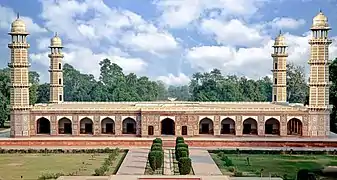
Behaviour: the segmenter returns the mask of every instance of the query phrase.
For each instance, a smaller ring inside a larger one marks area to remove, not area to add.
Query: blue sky
[[[270,55],[272,48],[273,40],[281,28],[285,34],[288,45],[289,56],[288,61],[308,67],[307,63],[309,52],[308,40],[310,36],[309,31],[313,18],[321,8],[329,20],[329,24],[333,29],[330,34],[331,38],[337,37],[336,22],[337,14],[336,10],[337,1],[333,0],[79,0],[75,1],[67,0],[1,0],[0,5],[0,49],[1,57],[0,68],[6,67],[9,59],[7,44],[10,38],[7,34],[10,28],[10,24],[15,18],[17,11],[26,23],[30,33],[29,40],[31,47],[29,53],[30,61],[32,65],[31,69],[39,72],[42,81],[48,81],[49,77],[48,70],[49,62],[48,55],[50,39],[56,31],[63,40],[65,56],[64,60],[83,72],[99,76],[99,61],[107,57],[122,67],[126,73],[134,72],[139,75],[146,75],[155,80],[161,80],[169,84],[186,84],[193,73],[198,71],[205,72],[217,67],[225,74],[243,75],[255,79],[263,76],[270,75],[272,60]],[[337,46],[333,42],[330,52],[331,58],[337,57]]]

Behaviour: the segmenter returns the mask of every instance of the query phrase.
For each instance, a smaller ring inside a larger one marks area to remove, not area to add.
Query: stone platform
[[[60,147],[84,147],[88,148],[107,147],[148,147],[152,145],[152,141],[155,137],[147,138],[149,137],[78,137],[73,136],[69,137],[40,137],[18,138],[0,138],[0,147],[4,148],[9,147],[22,147],[39,148],[51,147],[55,148]],[[254,137],[186,137],[185,140],[187,144],[192,147],[205,147],[209,148],[214,147],[253,147],[291,147],[314,148],[337,148],[337,137],[320,138],[288,137]],[[175,136],[165,137],[159,137],[162,138],[164,147],[175,147]]]

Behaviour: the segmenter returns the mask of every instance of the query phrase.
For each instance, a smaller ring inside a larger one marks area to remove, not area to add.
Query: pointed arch
[[[80,134],[93,134],[94,132],[94,128],[92,119],[91,119],[87,117],[83,118],[80,121]]]
[[[226,118],[222,120],[221,123],[221,129],[220,134],[230,134],[234,135],[236,134],[235,129],[235,121],[233,119],[229,118]]]
[[[108,117],[104,118],[101,122],[101,133],[104,134],[115,134],[115,124],[114,120]]]
[[[136,120],[132,118],[128,117],[124,119],[122,123],[122,128],[123,126],[122,133],[123,134],[136,134]]]
[[[50,119],[44,118],[46,117],[42,117],[38,119],[37,118],[36,125],[37,128],[36,129],[37,132],[35,133],[40,134],[49,134],[50,136],[51,132],[51,124],[49,120]]]
[[[170,118],[166,118],[162,120],[161,123],[161,134],[164,135],[175,135],[175,121],[172,119]]]
[[[258,134],[258,130],[257,121],[255,119],[251,118],[248,118],[244,120],[243,123],[243,133],[241,134],[247,134],[256,135]]]
[[[280,124],[279,120],[278,120],[274,118],[268,118],[270,119],[266,120],[265,125],[265,134],[268,135],[268,134],[271,135],[280,135]]]
[[[58,133],[61,134],[72,134],[72,121],[69,119],[65,117],[64,117],[58,120]]]
[[[211,134],[213,135],[214,134],[213,125],[214,127],[213,121],[209,118],[205,117],[207,118],[202,118],[204,119],[200,120],[199,125],[199,134]]]

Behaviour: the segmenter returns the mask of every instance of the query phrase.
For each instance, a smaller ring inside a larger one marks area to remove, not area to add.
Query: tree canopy
[[[266,101],[270,102],[272,97],[272,81],[268,76],[255,80],[243,77],[222,74],[219,69],[214,69],[209,72],[197,72],[192,75],[190,83],[185,85],[177,86],[168,86],[164,83],[160,81],[154,81],[145,76],[137,76],[135,73],[125,74],[122,68],[108,59],[103,59],[100,63],[100,76],[96,80],[93,75],[82,73],[69,64],[64,64],[63,70],[64,96],[64,101],[101,101],[105,102],[112,101],[151,101],[166,100],[169,96],[181,101],[257,101]],[[289,63],[287,66],[287,85],[288,101],[291,103],[301,103],[306,104],[308,100],[308,86],[305,78],[304,67]],[[10,73],[8,68],[0,69],[0,126],[3,126],[5,121],[9,120],[9,105],[10,93],[9,89],[10,77]],[[32,84],[30,88],[30,104],[49,102],[49,83],[40,83],[39,73],[32,71],[29,74],[29,79]],[[330,67],[330,79],[333,83],[330,90],[330,101],[334,106],[331,116],[331,129],[336,130],[334,125],[337,121],[336,117],[337,109],[337,59],[335,59]]]

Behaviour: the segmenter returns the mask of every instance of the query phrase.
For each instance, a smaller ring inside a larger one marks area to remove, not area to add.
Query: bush
[[[161,146],[152,146],[151,149],[151,151],[163,151],[163,150]]]
[[[179,159],[178,168],[179,166],[179,171],[181,175],[185,175],[190,174],[191,170],[191,159],[187,157],[183,157]]]
[[[176,138],[176,144],[180,143],[184,143],[184,138],[180,136]]]
[[[154,171],[162,166],[163,162],[163,152],[161,151],[150,151],[148,156],[149,162],[149,164],[152,170]]]
[[[180,143],[176,144],[176,149],[180,147],[184,147],[188,149],[188,145],[184,143]]]
[[[234,171],[234,176],[237,177],[243,177],[243,173],[238,171],[236,171],[235,173]]]
[[[224,161],[224,165],[227,166],[233,166],[233,163],[231,159],[230,159],[226,156],[225,156],[221,159]]]
[[[162,147],[162,144],[158,143],[153,143],[151,147],[156,146]]]
[[[188,157],[189,153],[189,152],[187,148],[183,147],[178,147],[180,148],[177,148],[176,152],[175,150],[176,160],[179,160],[180,156],[181,158],[182,151],[185,151],[187,154]]]
[[[156,138],[153,140],[153,144],[157,143],[162,144],[162,139],[160,138]]]
[[[94,176],[104,176],[105,174],[105,170],[101,167],[96,169],[95,170]]]

